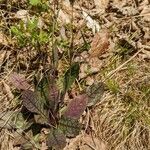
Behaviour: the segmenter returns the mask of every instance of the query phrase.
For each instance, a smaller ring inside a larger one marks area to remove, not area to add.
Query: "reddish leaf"
[[[35,92],[37,93],[38,97],[39,100],[44,102],[45,103],[49,103],[50,106],[48,107],[51,108],[53,111],[57,106],[57,105],[59,102],[59,91],[55,83],[56,82],[52,80],[55,80],[48,77],[47,76],[47,75],[43,77],[36,87]]]
[[[20,89],[25,90],[29,89],[30,85],[28,84],[26,80],[22,75],[15,73],[14,73],[10,75],[10,81],[16,88],[20,90]]]
[[[50,88],[49,99],[56,102],[57,100],[58,102],[59,95],[59,91],[57,87],[55,86],[51,86]]]
[[[38,105],[38,102],[36,98],[36,94],[32,91],[31,90],[27,90],[22,92],[23,106],[24,106],[30,111],[35,113],[39,113],[40,109],[39,107],[41,107],[39,103]]]
[[[64,116],[69,118],[78,119],[79,119],[80,116],[84,111],[87,105],[88,101],[88,96],[84,94],[80,95],[76,97],[69,103],[65,112],[64,111]]]
[[[59,130],[57,129],[58,130],[54,130],[49,133],[48,138],[48,143],[47,141],[48,147],[56,148],[54,149],[58,150],[62,150],[66,145],[66,138],[64,134]]]
[[[55,110],[59,102],[59,91],[56,85],[52,85],[51,87],[50,85],[49,98],[48,96],[49,100],[50,108],[53,110]]]

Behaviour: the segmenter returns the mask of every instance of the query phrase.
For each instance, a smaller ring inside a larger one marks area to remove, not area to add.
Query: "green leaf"
[[[118,82],[112,79],[108,79],[106,82],[107,88],[112,92],[115,94],[117,94],[118,93],[120,88],[118,83],[116,83]]]
[[[35,6],[41,3],[41,0],[29,0],[30,4],[34,6]]]
[[[35,89],[35,91],[39,100],[45,102],[43,103],[47,104],[49,100],[49,93],[50,91],[49,82],[48,78],[44,77],[43,77],[36,86]]]
[[[17,111],[8,111],[4,112],[1,112],[0,115],[0,128],[15,129],[21,129],[23,130],[28,128],[32,123],[33,122],[29,122],[25,120],[22,113]]]
[[[20,35],[21,34],[19,30],[16,26],[11,26],[11,32],[16,35]]]
[[[19,129],[23,130],[27,129],[33,124],[33,120],[28,118],[30,117],[29,116],[27,117],[26,115],[26,117],[20,112],[16,114],[14,118],[14,123],[17,129]]]
[[[79,95],[74,98],[68,105],[65,112],[64,112],[63,116],[74,119],[79,119],[82,114],[86,108],[87,106],[88,100],[88,96],[85,94],[81,94],[83,95]]]
[[[66,72],[64,76],[64,92],[68,91],[69,89],[72,85],[77,77],[78,77],[79,73],[79,63],[74,63]]]
[[[64,134],[68,137],[74,137],[78,135],[81,129],[81,125],[79,123],[77,119],[68,118],[66,117],[62,117],[59,122],[59,124],[58,128],[62,131],[63,131]]]
[[[36,37],[37,36],[38,24],[38,20],[35,16],[35,18],[33,18],[29,20],[28,19],[27,26],[27,30],[31,35],[32,37]]]
[[[19,112],[15,111],[7,111],[5,112],[1,112],[0,115],[0,128],[4,128],[11,129],[16,128],[16,127],[13,120],[14,120],[15,115]]]
[[[66,138],[64,134],[62,133],[63,132],[58,129],[55,129],[51,131],[48,136],[48,142],[47,140],[48,147],[51,147],[56,149],[57,150],[62,150],[66,145]]]
[[[98,83],[94,83],[86,89],[86,92],[89,98],[87,106],[88,105],[89,106],[93,106],[94,105],[101,100],[102,95],[103,97],[104,91],[104,83],[100,82]]]
[[[36,90],[35,90],[38,96],[37,96],[39,100],[44,102],[44,104],[49,108],[47,109],[51,108],[53,110],[55,109],[59,101],[59,91],[55,83],[55,79],[54,81],[53,77],[49,77],[52,75],[44,75],[44,76],[41,80],[36,86]]]
[[[38,39],[39,43],[43,44],[41,43],[47,43],[49,38],[48,39],[48,34],[46,32],[42,31],[41,30],[38,36]]]

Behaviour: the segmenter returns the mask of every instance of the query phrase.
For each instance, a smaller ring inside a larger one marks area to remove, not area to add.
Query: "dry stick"
[[[72,62],[72,55],[74,51],[74,35],[73,31],[74,19],[73,13],[74,9],[73,10],[74,6],[74,4],[75,3],[71,2],[71,9],[72,7],[71,14],[71,41],[70,48],[68,52],[69,52],[69,63],[71,68]]]
[[[54,67],[54,39],[55,25],[55,20],[56,22],[55,17],[56,17],[55,14],[56,10],[56,6],[55,1],[53,7],[54,12],[53,16],[54,14],[53,19],[52,32],[52,62],[51,62],[53,65]]]
[[[105,81],[109,78],[111,77],[118,71],[128,63],[138,55],[143,49],[141,49],[131,57],[129,58],[131,59],[129,59],[118,67],[114,70],[113,70],[107,74],[106,78],[103,80],[99,82],[105,83],[103,82]],[[100,87],[99,85],[93,92],[97,91]]]
[[[71,9],[72,7],[71,16],[71,42],[70,40],[71,44],[70,42],[70,47],[68,51],[69,61],[69,66],[71,69],[72,61],[72,55],[74,47],[74,43],[73,42],[74,38],[73,29],[73,3],[71,0]],[[69,79],[71,76],[71,70],[70,68]],[[66,89],[65,92],[66,94]]]
[[[131,57],[129,58],[131,59],[129,59],[125,62],[119,66],[114,70],[113,70],[107,74],[106,78],[101,82],[103,82],[109,78],[110,78],[123,67],[133,59],[144,49],[142,49],[140,50]]]
[[[59,1],[60,0],[54,0],[53,3],[54,3],[53,6],[53,18],[52,33],[52,60],[51,61],[52,65],[52,69],[54,69],[54,74],[55,74],[56,68],[57,70],[55,63],[55,49],[56,51],[55,47],[55,43],[56,45],[55,41],[54,36],[55,38],[55,31],[57,20],[58,14],[59,16],[59,10],[56,14],[56,9],[57,11],[56,7],[58,7]],[[56,123],[56,120],[54,116],[50,110],[49,113],[50,113],[52,117],[55,121]],[[54,79],[53,77],[54,80],[52,80],[53,83],[51,84],[55,84],[55,76],[56,75],[53,75]]]
[[[71,35],[70,46],[68,50],[69,64],[70,69],[72,65],[72,55],[74,51],[74,39],[73,26],[73,22],[74,24],[73,19],[74,19],[73,12],[74,8],[73,10],[74,6],[73,3],[74,5],[74,0],[72,0],[70,1],[72,10],[71,13]],[[61,95],[61,99],[65,99],[64,98],[66,91],[67,93],[66,88],[63,92],[62,97]],[[71,76],[71,68],[69,74],[69,80]]]

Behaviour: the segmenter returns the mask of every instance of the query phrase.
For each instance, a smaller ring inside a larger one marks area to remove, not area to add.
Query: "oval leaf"
[[[104,83],[100,82],[98,83],[94,83],[90,86],[87,88],[86,92],[88,96],[89,97],[87,106],[93,106],[94,105],[101,100],[102,95],[103,97],[104,91]]]
[[[22,92],[23,106],[24,106],[30,111],[34,113],[40,113],[38,112],[42,109],[41,108],[40,104],[38,104],[38,100],[36,99],[36,95],[33,91],[29,90],[24,91]]]
[[[64,92],[66,92],[72,85],[77,77],[78,77],[79,73],[79,64],[78,63],[74,63],[66,72],[64,78]]]
[[[0,128],[15,129],[20,129],[24,130],[22,129],[26,129],[32,124],[24,119],[26,118],[24,118],[22,113],[18,111],[7,111],[5,112],[0,112]]]
[[[4,112],[0,112],[0,128],[4,128],[11,129],[16,128],[16,125],[15,125],[13,120],[14,118],[17,114],[18,113],[20,112],[17,111],[8,111]]]
[[[48,102],[49,93],[50,89],[49,91],[49,80],[47,77],[46,78],[44,74],[41,80],[38,80],[38,82],[36,86],[35,85],[35,90],[37,93],[41,93],[37,96],[41,96],[42,99],[45,100],[45,104],[47,100]]]
[[[51,147],[56,149],[57,150],[62,150],[66,145],[66,137],[65,136],[60,130],[56,129],[52,131],[51,131],[48,136],[48,142],[47,140],[48,147]]]
[[[76,119],[69,118],[65,117],[62,117],[59,122],[59,124],[58,128],[62,131],[63,131],[64,134],[68,137],[74,137],[78,135],[81,129],[81,125],[80,125],[78,120]]]
[[[65,112],[64,111],[64,116],[69,118],[78,119],[79,119],[79,118],[82,114],[86,108],[87,106],[88,100],[88,96],[85,94],[81,94],[83,95],[80,95],[74,98],[68,105]]]
[[[46,75],[45,75],[36,86],[36,90],[35,91],[37,94],[39,100],[46,104],[48,103],[49,105],[48,107],[52,109],[53,111],[59,102],[59,91],[55,83],[54,79],[51,78]]]
[[[56,110],[57,107],[60,99],[58,98],[60,98],[59,95],[59,91],[57,87],[55,86],[57,85],[54,85],[50,87],[49,98],[50,107],[52,110]]]
[[[30,86],[27,82],[25,78],[26,77],[24,77],[21,75],[16,73],[12,73],[10,76],[10,80],[9,78],[10,81],[17,89],[22,90],[20,89],[25,90],[26,90],[30,88]]]

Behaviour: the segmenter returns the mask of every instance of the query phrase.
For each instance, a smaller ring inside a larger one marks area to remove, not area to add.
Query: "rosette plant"
[[[94,105],[100,98],[103,92],[103,83],[94,84],[86,89],[83,93],[76,96],[65,105],[64,100],[65,95],[70,89],[76,78],[78,78],[79,70],[79,63],[75,63],[65,72],[63,80],[63,88],[60,90],[57,85],[57,78],[54,70],[50,70],[44,73],[43,78],[34,77],[34,87],[32,87],[22,75],[13,72],[10,76],[10,81],[22,95],[18,98],[20,102],[21,109],[14,111],[10,118],[7,126],[16,130],[24,138],[23,142],[19,142],[15,145],[19,145],[23,149],[30,149],[35,148],[40,149],[40,145],[42,141],[46,140],[46,145],[51,149],[56,149],[60,150],[64,148],[66,144],[66,138],[71,138],[77,136],[83,126],[79,123],[79,119],[83,113],[86,109],[86,107],[90,107]],[[41,139],[41,137],[43,130],[47,131]],[[32,135],[28,136],[28,132],[32,132]],[[5,115],[9,113],[7,112]]]

